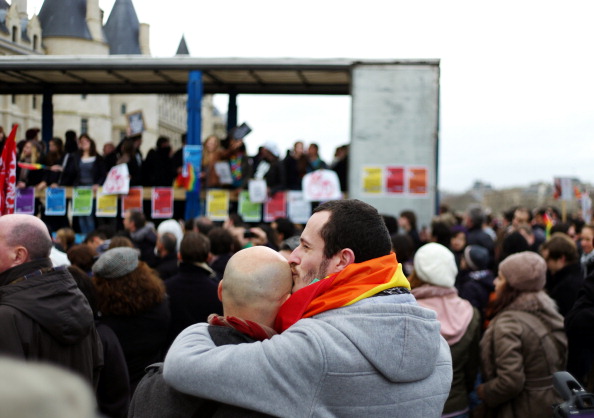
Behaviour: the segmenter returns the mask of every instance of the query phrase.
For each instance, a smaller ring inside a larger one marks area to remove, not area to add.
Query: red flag
[[[16,140],[15,140],[18,124],[14,124],[10,133],[5,142],[2,154],[0,160],[0,215],[10,214],[14,213],[15,206],[16,186]]]

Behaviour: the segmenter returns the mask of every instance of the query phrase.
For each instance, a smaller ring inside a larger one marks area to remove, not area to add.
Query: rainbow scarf
[[[211,325],[233,328],[242,333],[249,336],[258,341],[262,341],[268,339],[277,334],[273,329],[265,325],[251,321],[231,316],[222,316],[215,314],[211,314],[208,318],[208,323]]]
[[[173,187],[178,188],[183,188],[187,191],[194,191],[196,188],[196,177],[194,168],[192,164],[186,162],[186,167],[185,172],[187,173],[185,176],[183,171],[178,175],[174,181]]]
[[[18,167],[24,169],[33,170],[37,170],[49,168],[46,165],[34,163],[18,162]]]
[[[396,287],[404,287],[410,290],[410,285],[402,271],[402,266],[397,261],[395,253],[390,253],[389,255],[373,259],[360,263],[351,264],[341,271],[328,276],[323,279],[297,291],[282,305],[275,322],[275,328],[278,333],[287,329],[301,318],[307,318],[329,310],[347,306],[385,290]]]

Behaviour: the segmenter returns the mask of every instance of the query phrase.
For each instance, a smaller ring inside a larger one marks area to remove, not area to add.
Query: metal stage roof
[[[251,94],[303,94],[350,95],[351,71],[357,64],[376,65],[439,65],[439,59],[419,60],[367,60],[345,59],[310,59],[204,58],[178,56],[171,58],[158,58],[135,55],[88,56],[21,56],[0,56],[0,94],[41,94],[46,92],[56,94],[147,94],[151,93],[172,94],[184,94],[187,90],[188,73],[193,70],[203,71],[204,94],[224,93]]]

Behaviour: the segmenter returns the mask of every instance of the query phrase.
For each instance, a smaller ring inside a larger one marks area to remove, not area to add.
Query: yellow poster
[[[96,202],[96,217],[116,217],[117,213],[118,205],[118,195],[103,195],[103,189],[102,187],[97,195]]]
[[[362,178],[363,182],[363,192],[369,194],[378,194],[382,193],[383,175],[383,171],[382,167],[378,166],[364,166]]]
[[[216,189],[210,189],[207,191],[206,216],[213,220],[226,220],[229,214],[229,203],[230,195],[228,190]]]

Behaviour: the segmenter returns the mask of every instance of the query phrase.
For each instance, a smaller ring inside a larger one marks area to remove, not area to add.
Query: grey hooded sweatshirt
[[[164,379],[179,391],[236,405],[278,416],[293,417],[359,417],[363,416],[386,417],[439,417],[450,390],[452,369],[449,346],[440,335],[440,326],[433,311],[418,306],[411,295],[393,295],[365,299],[353,305],[328,311],[307,319],[300,320],[283,333],[265,341],[233,346],[216,347],[209,335],[206,324],[197,324],[186,329],[176,339],[167,355],[164,366]]]
[[[85,297],[78,288],[70,273],[64,268],[53,268],[49,257],[26,263],[12,268],[0,274],[0,354],[14,356],[29,360],[39,360],[61,365],[87,378],[90,384],[96,384],[103,363],[102,346],[95,329],[93,314]]]

